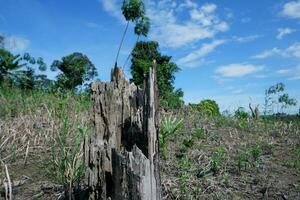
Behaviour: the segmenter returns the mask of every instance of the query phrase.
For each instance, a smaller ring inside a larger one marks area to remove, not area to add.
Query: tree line
[[[0,35],[0,86],[15,87],[25,90],[43,90],[51,92],[56,92],[68,90],[79,92],[78,88],[85,88],[88,92],[89,85],[98,75],[96,67],[87,56],[79,52],[75,52],[65,56],[58,60],[54,60],[50,66],[50,70],[42,57],[36,58],[28,53],[20,54],[14,54],[5,48],[5,35]],[[130,22],[134,23],[134,33],[138,36],[133,49],[129,54],[124,63],[123,67],[125,67],[128,61],[131,60],[130,70],[132,75],[130,81],[142,87],[144,76],[152,65],[154,59],[157,63],[157,70],[158,86],[160,95],[161,103],[164,107],[177,108],[184,104],[182,99],[183,95],[183,90],[174,88],[175,73],[181,70],[175,63],[171,61],[172,57],[160,53],[159,48],[159,43],[155,41],[141,41],[141,38],[147,38],[150,28],[150,21],[146,14],[146,9],[142,0],[124,0],[121,9],[124,17],[127,23],[118,48],[115,63],[116,68],[118,65],[119,54],[127,32]],[[49,70],[59,72],[54,80],[49,79],[45,72]]]

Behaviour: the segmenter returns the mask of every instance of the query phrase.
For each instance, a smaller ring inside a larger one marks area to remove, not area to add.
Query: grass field
[[[220,116],[216,117],[208,117],[186,107],[179,110],[166,113],[162,113],[162,117],[171,116],[183,120],[182,126],[177,132],[166,139],[165,149],[161,159],[161,173],[164,199],[181,199],[185,200],[200,199],[300,199],[300,118],[296,116],[279,118],[269,117],[256,120]],[[76,95],[69,93],[55,95],[43,92],[23,92],[16,89],[6,89],[0,88],[0,157],[1,161],[0,180],[0,199],[4,197],[5,191],[3,185],[7,182],[8,174],[14,186],[13,193],[13,199],[59,199],[62,195],[63,185],[67,180],[60,174],[67,171],[66,164],[57,163],[63,156],[67,164],[69,158],[80,160],[82,155],[76,152],[77,147],[80,147],[78,133],[87,132],[91,129],[89,117],[90,101],[88,95]],[[77,179],[81,180],[83,173],[78,173]]]

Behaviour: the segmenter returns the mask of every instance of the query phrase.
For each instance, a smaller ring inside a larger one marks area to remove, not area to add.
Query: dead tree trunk
[[[87,168],[86,177],[86,183],[89,188],[89,200],[95,200],[99,199],[104,200],[112,199],[113,200],[161,200],[161,195],[159,165],[158,122],[158,98],[156,80],[156,62],[145,77],[144,89],[142,90],[133,84],[130,84],[125,78],[123,72],[120,68],[112,69],[111,82],[105,83],[94,83],[92,86],[92,98],[93,108],[92,117],[94,128],[93,133],[85,140],[84,151],[84,157]]]

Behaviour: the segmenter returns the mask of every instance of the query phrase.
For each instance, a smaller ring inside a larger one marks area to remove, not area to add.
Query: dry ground
[[[246,121],[222,117],[213,118],[201,117],[199,113],[187,110],[183,110],[175,114],[178,118],[184,118],[184,127],[168,141],[166,153],[161,159],[161,171],[164,199],[181,199],[185,200],[202,199],[300,199],[300,125],[299,118],[289,122],[274,119],[267,121],[261,120],[257,121],[247,120]],[[55,136],[61,129],[62,123],[54,116],[62,107],[55,108],[46,104],[41,104],[33,109],[29,108],[24,112],[0,118],[0,157],[1,161],[0,180],[0,198],[4,199],[4,193],[3,183],[7,180],[4,165],[8,166],[8,172],[12,181],[18,184],[23,181],[25,183],[13,189],[13,199],[59,199],[62,194],[62,188],[48,172],[51,158],[51,147]],[[89,122],[87,115],[87,110],[75,109],[76,103],[68,101],[66,112],[74,130],[78,126],[88,126]],[[70,138],[73,129],[70,128]]]

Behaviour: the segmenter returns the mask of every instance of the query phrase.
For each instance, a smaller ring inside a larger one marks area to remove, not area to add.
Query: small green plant
[[[250,149],[250,153],[252,157],[254,162],[256,162],[260,159],[259,158],[262,154],[262,150],[260,145],[257,144]]]
[[[293,163],[294,167],[300,170],[300,147],[298,147],[294,149],[294,159]]]
[[[79,182],[85,172],[85,166],[82,160],[81,144],[86,136],[87,136],[88,130],[87,128],[78,128],[74,135],[73,134],[70,141],[67,139],[70,138],[71,128],[70,124],[67,118],[64,118],[63,121],[62,129],[54,140],[54,144],[52,147],[52,160],[51,171],[55,178],[59,183],[64,185],[65,189],[65,196],[70,200],[72,199],[73,188],[75,183]]]
[[[217,173],[222,166],[223,163],[225,159],[226,153],[225,149],[221,147],[220,147],[216,149],[215,149],[212,155],[211,160],[211,170],[215,173]]]
[[[201,128],[199,128],[195,130],[194,135],[197,139],[202,139],[203,140],[207,138],[207,136],[205,130]]]
[[[254,146],[250,147],[246,150],[241,152],[237,157],[237,169],[239,173],[244,169],[245,170],[250,167],[253,167],[258,168],[260,163],[260,157],[262,156],[263,150],[261,146],[262,145],[256,144]]]
[[[183,143],[184,147],[189,148],[190,148],[194,145],[194,141],[192,137],[190,137],[188,138],[183,140]]]
[[[240,174],[243,168],[245,170],[248,168],[249,164],[249,156],[248,152],[241,152],[237,157],[237,169]]]
[[[178,119],[175,117],[171,116],[167,116],[162,119],[161,124],[159,137],[159,141],[160,149],[162,153],[162,154],[165,158],[165,150],[167,141],[171,136],[176,134],[181,128],[183,124],[183,119]]]

